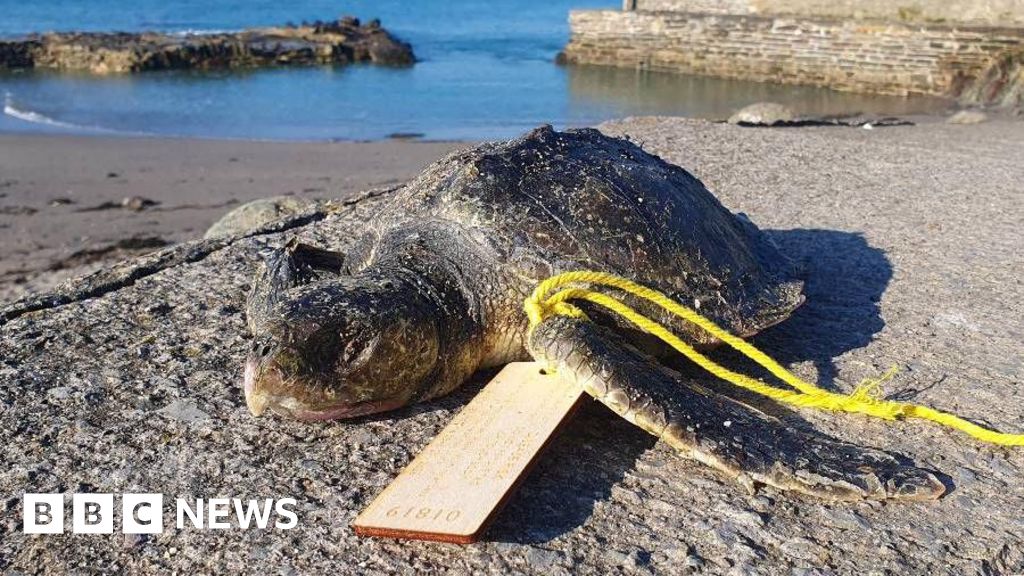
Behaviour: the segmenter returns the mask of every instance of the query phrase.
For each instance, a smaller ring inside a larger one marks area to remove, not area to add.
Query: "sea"
[[[555,65],[555,56],[569,39],[568,16],[570,9],[619,8],[621,1],[591,0],[357,0],[353,1],[181,0],[0,0],[0,39],[45,31],[160,31],[183,34],[222,31],[336,18],[342,15],[379,19],[387,29],[412,45],[419,61],[409,69],[364,65],[215,72],[166,72],[105,76],[43,72],[0,72],[0,96],[3,100],[0,132],[38,132],[273,140],[375,140],[402,136],[446,141],[506,138],[545,123],[561,128],[596,124],[607,119],[640,115],[671,115],[720,119],[746,104],[761,101],[783,102],[806,114],[855,114],[901,115],[940,112],[947,104],[938,99],[856,95],[819,88],[787,86],[607,67]]]

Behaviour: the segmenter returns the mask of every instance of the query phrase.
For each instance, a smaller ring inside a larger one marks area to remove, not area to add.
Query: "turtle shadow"
[[[765,232],[795,264],[798,277],[804,281],[805,303],[786,320],[756,336],[751,342],[784,365],[810,361],[817,368],[816,384],[823,388],[836,391],[843,389],[835,384],[839,371],[834,360],[847,352],[867,346],[876,334],[884,328],[885,322],[881,315],[880,301],[893,275],[893,266],[883,250],[870,246],[861,233],[819,229],[795,229],[791,230],[770,230]],[[760,368],[731,350],[718,349],[713,355],[732,366],[740,366],[761,376]]]
[[[655,446],[657,439],[614,413],[596,400],[584,403],[550,444],[485,534],[484,539],[489,542],[524,544],[545,543],[582,525],[593,514],[596,503],[610,499],[613,486],[621,483],[629,471],[634,470],[640,457]]]

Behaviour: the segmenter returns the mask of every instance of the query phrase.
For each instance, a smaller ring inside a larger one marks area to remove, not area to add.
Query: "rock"
[[[52,399],[57,400],[63,400],[71,397],[72,393],[72,388],[59,386],[52,388],[47,391],[47,395]]]
[[[65,71],[84,71],[99,74],[175,69],[199,69],[282,66],[289,65],[344,64],[359,62],[401,66],[414,64],[415,57],[409,44],[398,40],[376,22],[361,26],[357,19],[343,18],[334,22],[318,23],[314,26],[257,28],[227,33],[175,35],[155,32],[121,33],[77,32],[34,34],[19,40],[0,41],[0,69],[44,68]]]
[[[617,566],[622,566],[630,561],[630,556],[628,553],[612,549],[608,549],[603,554],[604,558],[611,564]]]
[[[612,549],[606,549],[601,554],[604,560],[609,564],[620,568],[627,573],[634,573],[649,566],[651,560],[651,554],[645,550],[633,550],[628,552]]]
[[[741,524],[749,526],[762,527],[765,523],[764,517],[760,514],[754,511],[736,507],[726,503],[721,503],[716,508],[716,512],[731,518]]]
[[[159,204],[157,202],[147,198],[136,196],[125,197],[121,202],[121,207],[129,210],[140,211]]]
[[[960,483],[966,484],[973,482],[977,480],[977,474],[972,470],[968,468],[963,467],[959,467],[956,472],[956,477]]]
[[[988,120],[988,116],[983,112],[975,110],[961,110],[947,119],[947,124],[966,125],[980,124]]]
[[[972,74],[958,90],[956,96],[959,103],[964,106],[991,106],[1012,111],[1018,111],[1024,103],[1024,47],[1018,45],[1001,50],[989,58],[983,69]]]
[[[526,554],[526,559],[532,568],[543,573],[548,573],[559,563],[562,558],[561,554],[557,552],[536,547],[531,547]]]
[[[781,104],[768,102],[762,102],[753,104],[745,107],[733,114],[727,121],[731,124],[765,126],[772,126],[787,122],[792,122],[797,119],[796,114],[789,108]]]
[[[837,509],[826,509],[822,510],[823,515],[835,526],[842,529],[863,530],[871,530],[871,524],[867,520],[860,516],[854,511],[843,508]]]
[[[315,205],[315,202],[293,196],[279,196],[252,201],[237,207],[229,212],[210,227],[203,236],[208,239],[233,235],[255,229],[265,224],[297,214]]]
[[[828,551],[817,543],[809,539],[797,537],[786,541],[781,544],[780,550],[785,556],[807,561],[819,562],[824,560],[828,555]]]

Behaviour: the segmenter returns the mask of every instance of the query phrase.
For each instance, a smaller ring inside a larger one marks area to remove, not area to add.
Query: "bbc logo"
[[[289,530],[297,526],[296,498],[275,498],[244,500],[240,498],[195,498],[191,500],[180,498],[175,499],[176,527],[183,530],[188,526],[197,529],[248,529],[252,528]],[[114,533],[115,495],[108,493],[72,494],[72,532],[78,534],[109,534]],[[126,493],[121,496],[120,514],[123,534],[157,534],[163,531],[163,495],[158,493]],[[23,501],[23,532],[27,534],[62,534],[65,527],[65,497],[61,494],[25,493]]]
[[[72,532],[79,534],[111,534],[114,530],[114,494],[104,493],[86,493],[72,495]],[[25,493],[23,501],[23,532],[27,534],[59,534],[64,532],[65,524],[64,494]],[[123,494],[121,508],[122,530],[124,534],[157,534],[163,532],[163,495],[158,493]]]

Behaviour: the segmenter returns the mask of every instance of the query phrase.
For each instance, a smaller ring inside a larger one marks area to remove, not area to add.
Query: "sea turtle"
[[[758,482],[832,499],[891,498],[926,499],[940,496],[944,487],[930,472],[904,464],[891,455],[797,429],[665,367],[645,340],[613,319],[592,311],[592,321],[556,316],[542,322],[528,339],[523,300],[540,280],[561,272],[588,268],[628,277],[688,304],[737,335],[750,336],[785,319],[803,302],[802,285],[774,244],[748,220],[728,212],[695,176],[646,152],[633,143],[588,129],[559,132],[544,126],[517,139],[452,153],[396,192],[392,201],[354,234],[360,237],[345,254],[294,242],[272,252],[253,285],[246,312],[254,340],[245,368],[244,387],[248,407],[257,415],[269,410],[307,420],[355,417],[430,399],[451,392],[479,369],[531,357],[551,365],[615,411],[689,456],[734,476],[750,488]],[[678,321],[629,301],[698,346],[714,345],[713,339]]]

